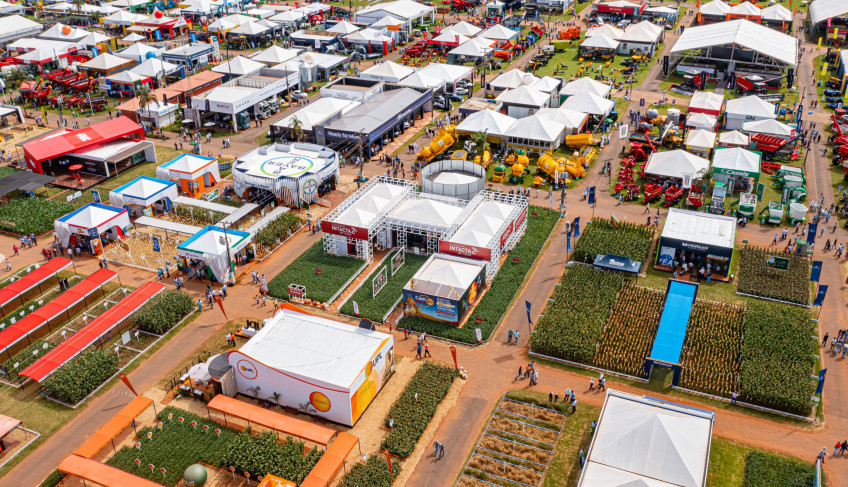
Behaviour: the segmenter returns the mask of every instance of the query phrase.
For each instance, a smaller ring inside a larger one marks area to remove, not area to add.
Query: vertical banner
[[[192,43],[196,43],[197,41],[196,33],[193,31],[191,32],[190,33],[190,42]]]
[[[120,380],[126,385],[135,396],[138,396],[137,392],[135,391],[128,378],[125,374],[121,373],[119,376]]]
[[[821,261],[812,261],[812,268],[811,272],[810,281],[815,282],[819,282],[821,270],[823,262]]]
[[[529,325],[530,324],[532,324],[531,315],[531,304],[530,302],[526,300],[525,302],[526,306],[527,317]]]
[[[161,252],[161,246],[158,237],[154,236],[152,236],[152,240],[153,250],[155,252]]]
[[[455,364],[455,368],[458,369],[458,365],[456,353],[456,348],[453,346],[448,347],[450,348],[451,354],[453,358]]]
[[[821,73],[822,76],[826,75],[828,68],[828,62],[824,62]]]
[[[819,285],[816,296],[813,306],[822,306],[824,300],[828,289],[828,285]]]
[[[821,49],[822,41],[822,37],[819,37],[818,41],[818,45],[817,48],[820,49]]]
[[[827,369],[822,369],[819,373],[818,383],[816,391],[816,395],[821,394],[823,391],[823,387],[825,380]]]
[[[666,76],[669,74],[669,56],[665,55],[663,58],[662,64],[663,68],[663,75]]]
[[[815,241],[817,230],[817,224],[815,223],[809,223],[808,226],[807,236],[807,240],[809,244],[813,244]]]
[[[570,229],[567,233],[567,252],[571,252],[572,251],[571,242],[572,231]]]
[[[573,222],[573,224],[574,234],[575,238],[580,236],[579,228],[580,218],[581,217],[576,217]]]
[[[358,318],[360,315],[358,303],[355,301],[353,301],[353,306],[355,313],[355,314]]]
[[[588,198],[587,196],[588,204],[591,205],[595,205],[595,186],[594,186],[587,188],[588,194]]]
[[[97,190],[92,189],[91,191],[93,200],[95,203],[99,203],[103,202],[101,200],[99,191]]]

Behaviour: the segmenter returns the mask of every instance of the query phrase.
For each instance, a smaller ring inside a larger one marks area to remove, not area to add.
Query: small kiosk
[[[54,221],[54,228],[63,246],[68,247],[74,247],[78,246],[94,255],[102,254],[105,241],[113,241],[123,237],[131,224],[127,209],[97,203],[90,203]]]
[[[152,216],[154,210],[161,212],[170,211],[174,199],[178,198],[178,192],[176,182],[153,178],[142,176],[110,192],[110,202],[117,206],[125,208],[136,216]],[[141,215],[138,215],[130,205],[141,207]]]
[[[656,269],[671,271],[677,270],[684,274],[697,275],[700,268],[708,268],[714,280],[726,280],[734,249],[736,229],[736,219],[727,216],[670,208],[659,241],[656,265]],[[681,268],[686,263],[686,269]]]
[[[462,322],[466,312],[472,308],[482,293],[485,284],[486,264],[482,261],[435,253],[416,273],[403,289],[404,315],[419,317],[434,321],[457,325]]]
[[[205,227],[199,232],[183,242],[177,248],[178,256],[185,258],[183,269],[191,273],[190,269],[198,269],[205,264],[205,274],[208,279],[220,282],[234,282],[235,278],[236,261],[245,262],[253,257],[247,248],[252,240],[250,232],[235,230],[227,230],[210,225]]]
[[[160,166],[156,170],[157,177],[166,180],[175,180],[179,181],[181,191],[185,194],[196,197],[217,185],[221,179],[216,158],[202,156],[191,154],[183,154]]]

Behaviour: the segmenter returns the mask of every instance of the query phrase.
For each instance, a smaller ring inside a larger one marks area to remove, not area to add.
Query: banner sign
[[[288,288],[288,293],[290,297],[294,297],[302,299],[305,297],[305,286],[298,285],[294,284],[290,284]]]
[[[364,228],[342,224],[334,222],[322,222],[321,228],[324,233],[327,233],[360,240],[368,240],[368,230]]]
[[[819,282],[820,276],[821,271],[823,262],[821,261],[812,261],[812,269],[810,279],[810,281],[815,282]]]
[[[819,285],[816,297],[813,306],[822,306],[824,300],[827,292],[828,286],[826,285]]]
[[[590,205],[594,205],[595,203],[595,186],[594,186],[587,188],[588,194],[587,198],[589,206]]]
[[[815,223],[809,223],[808,225],[807,240],[810,245],[814,244],[817,231],[817,224]]]
[[[386,266],[385,266],[379,270],[377,274],[372,281],[372,290],[373,292],[372,297],[376,297],[376,296],[385,285],[387,283],[388,275],[388,271]]]
[[[491,260],[491,249],[483,247],[469,245],[440,240],[438,243],[438,252],[445,254],[472,259],[488,261]]]
[[[572,231],[570,229],[567,233],[567,252],[571,252],[572,251],[571,242]]]
[[[152,236],[153,251],[159,253],[157,252],[161,252],[161,248],[159,239],[155,236]]]
[[[531,313],[531,304],[528,300],[525,301],[527,314],[528,323],[531,324],[532,324]]]
[[[767,256],[765,260],[765,266],[768,268],[787,271],[789,263],[789,259],[787,258],[776,256]]]
[[[575,238],[580,236],[579,225],[580,221],[580,217],[578,217],[574,219],[573,224],[574,234]]]
[[[763,197],[763,194],[765,186],[764,183],[758,183],[757,192],[757,202],[761,202]]]
[[[92,189],[91,191],[93,200],[96,203],[102,203],[99,191],[97,190]]]
[[[516,231],[519,229],[526,219],[527,213],[527,207],[525,206],[522,211],[519,215],[515,220],[513,226],[513,230]]]
[[[823,387],[825,380],[827,369],[822,369],[819,373],[818,383],[816,391],[816,395],[821,394],[823,391]]]
[[[500,240],[500,245],[502,249],[505,245],[507,241],[513,232],[513,229],[514,221],[509,223],[507,227],[501,235]]]
[[[403,249],[399,250],[391,259],[391,274],[393,277],[397,270],[403,266],[405,262],[405,253]]]

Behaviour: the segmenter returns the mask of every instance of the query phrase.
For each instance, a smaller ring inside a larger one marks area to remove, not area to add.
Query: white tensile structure
[[[54,222],[54,228],[62,245],[68,246],[72,235],[78,235],[85,242],[91,239],[98,239],[105,234],[108,240],[116,240],[124,235],[124,230],[128,228],[131,223],[126,209],[97,203],[90,203],[60,218]]]
[[[696,179],[707,172],[710,166],[710,161],[702,157],[699,157],[684,150],[677,149],[663,152],[654,152],[649,158],[644,170],[646,175],[683,179],[685,174],[690,174]]]
[[[706,483],[714,413],[652,398],[610,390],[607,395],[579,482],[577,487],[622,487],[626,486],[661,487],[704,487]]]
[[[745,122],[777,118],[775,105],[764,100],[755,95],[729,100],[725,103],[725,123],[724,128],[731,130],[740,130]]]

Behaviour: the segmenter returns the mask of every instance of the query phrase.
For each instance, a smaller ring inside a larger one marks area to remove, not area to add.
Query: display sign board
[[[505,245],[507,241],[513,232],[513,228],[514,222],[510,222],[510,223],[501,235],[500,240],[500,245],[502,249]]]
[[[289,284],[288,291],[289,296],[301,299],[305,299],[305,286],[293,284]]]
[[[388,278],[388,268],[385,266],[379,270],[377,274],[372,280],[372,297],[376,297],[376,295],[380,292],[387,282]]]
[[[391,273],[392,277],[404,264],[405,262],[405,253],[403,249],[400,249],[391,259]]]
[[[91,191],[93,200],[96,203],[101,203],[101,199],[99,191],[97,190],[92,189]]]
[[[765,264],[767,268],[775,269],[780,270],[787,270],[789,263],[789,259],[787,258],[775,256],[767,256],[765,259]]]
[[[152,237],[153,251],[156,252],[161,252],[161,248],[159,239],[155,236]]]
[[[516,231],[519,229],[526,219],[527,213],[527,207],[525,206],[522,211],[515,220],[513,225],[513,229]]]
[[[322,222],[321,230],[325,233],[333,234],[360,240],[368,240],[368,230],[364,228],[342,224],[334,222]]]
[[[472,259],[488,261],[491,260],[491,250],[488,248],[463,244],[440,240],[438,244],[438,249],[439,253],[457,256]]]
[[[764,183],[758,183],[757,190],[757,202],[761,202],[762,200],[764,190],[765,186]]]
[[[96,228],[91,228],[87,229],[87,233],[90,238],[99,238],[99,233],[97,228],[95,227]]]

